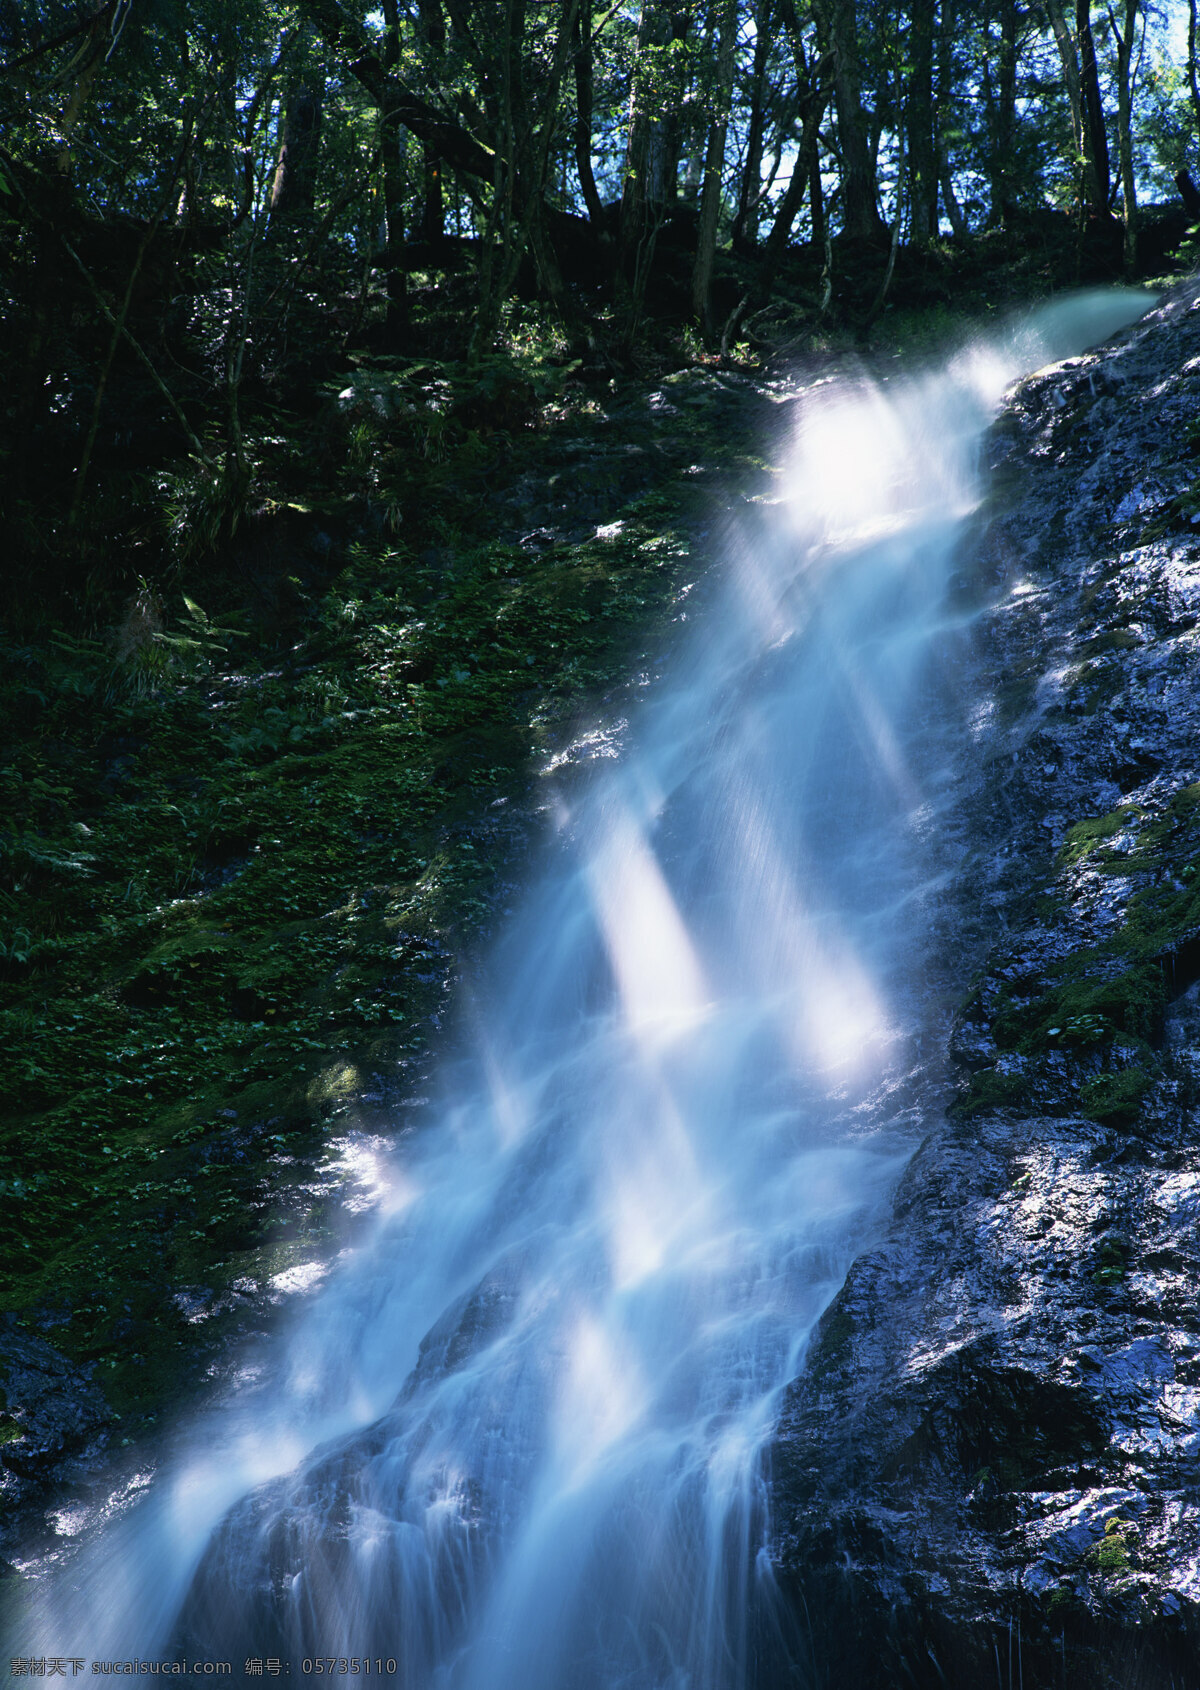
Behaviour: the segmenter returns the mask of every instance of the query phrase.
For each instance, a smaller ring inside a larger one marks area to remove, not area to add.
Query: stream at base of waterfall
[[[950,1094],[944,1054],[948,1019],[973,959],[955,937],[967,854],[962,786],[988,752],[990,676],[972,631],[986,588],[957,572],[962,527],[979,505],[978,444],[1005,387],[1024,372],[1096,342],[1145,310],[1147,296],[1109,293],[1060,301],[919,379],[827,381],[802,393],[777,498],[731,529],[720,579],[620,755],[563,804],[547,867],[493,958],[469,1012],[471,1051],[446,1072],[433,1123],[397,1141],[374,1234],[336,1268],[265,1370],[194,1426],[145,1491],[36,1572],[10,1654],[85,1660],[230,1661],[236,1678],[271,1660],[298,1677],[322,1661],[364,1663],[410,1690],[739,1690],[791,1647],[771,1579],[768,1442],[781,1392],[797,1374],[812,1326],[882,1222],[900,1170]]]

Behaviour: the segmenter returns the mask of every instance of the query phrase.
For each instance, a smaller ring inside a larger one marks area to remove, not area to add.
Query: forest
[[[348,1178],[338,1121],[376,1121],[423,1074],[458,958],[500,918],[537,819],[533,771],[574,722],[656,663],[722,501],[769,478],[767,390],[780,369],[919,361],[973,321],[1090,282],[1161,282],[1195,262],[1200,102],[1196,7],[1143,0],[653,0],[604,6],[561,0],[0,0],[0,1042],[9,1054],[0,1120],[0,1349],[10,1370],[59,1382],[26,1410],[12,1381],[0,1403],[0,1466],[12,1510],[98,1428],[117,1445],[143,1432],[263,1310],[268,1291],[323,1250]]]
[[[1162,274],[1200,200],[1186,172],[1200,114],[1195,7],[1126,0],[1115,5],[939,0],[855,7],[854,0],[627,6],[429,3],[366,9],[331,0],[179,6],[164,0],[30,6],[7,0],[0,15],[4,322],[4,540],[18,620],[25,619],[31,570],[44,597],[58,583],[76,605],[215,552],[299,454],[296,436],[327,410],[337,373],[398,359],[411,420],[465,434],[529,424],[537,401],[525,367],[544,364],[578,386],[634,367],[669,327],[676,359],[798,347],[839,329],[864,337],[889,306],[941,310],[995,299],[1018,258],[1026,292],[1092,279]],[[392,465],[377,502],[404,500]]]

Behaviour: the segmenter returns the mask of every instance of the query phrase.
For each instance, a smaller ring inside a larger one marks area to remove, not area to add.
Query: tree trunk
[[[408,327],[407,277],[403,262],[403,249],[405,237],[404,213],[407,194],[407,134],[389,98],[380,112],[380,145],[383,179],[385,239],[381,262],[385,278],[386,300],[385,331],[389,344],[396,344]],[[399,63],[401,48],[399,0],[383,0],[382,8],[385,21],[384,62],[390,71]]]
[[[704,183],[702,192],[696,257],[692,280],[692,311],[707,335],[711,328],[709,297],[714,263],[737,40],[738,9],[736,0],[721,0],[718,25],[716,80],[713,114],[708,140]]]
[[[422,240],[436,247],[442,240],[444,235],[444,199],[441,160],[435,148],[426,142],[422,149],[422,211],[421,226]]]
[[[820,183],[820,126],[832,93],[831,86],[821,86],[817,78],[830,67],[824,58],[814,71],[808,65],[793,0],[780,0],[780,15],[788,29],[796,69],[803,124],[792,175],[761,253],[762,257],[753,285],[733,310],[722,334],[722,354],[726,354],[749,315],[768,303],[773,285],[783,260],[807,185],[813,185],[813,241],[822,240],[828,245]]]
[[[403,251],[405,237],[404,212],[407,190],[407,172],[406,168],[407,134],[390,113],[385,113],[381,125],[380,141],[382,160],[385,225],[385,242],[381,260],[385,278],[386,300],[385,331],[390,344],[403,334],[408,325],[407,279]]]
[[[655,101],[653,55],[670,41],[670,20],[658,0],[643,0],[631,85],[626,158],[620,217],[616,286],[623,342],[631,344],[641,312],[653,254],[663,209],[654,205],[649,183],[654,132],[660,117]]]
[[[581,9],[576,21],[574,64],[576,95],[576,113],[574,129],[574,152],[577,174],[589,218],[599,232],[603,224],[603,207],[594,175],[592,159],[594,86],[590,6]]]
[[[911,75],[908,88],[907,119],[911,201],[911,238],[914,246],[923,247],[936,238],[938,226],[937,208],[938,176],[934,131],[934,107],[933,88],[935,0],[912,0]]]
[[[59,145],[56,163],[59,173],[68,177],[72,169],[71,138],[89,98],[96,79],[103,65],[111,55],[128,16],[128,7],[122,14],[115,0],[105,0],[104,4],[96,5],[84,35],[84,41],[70,67],[75,70],[75,81],[57,125]]]
[[[1046,7],[1055,36],[1070,106],[1082,186],[1081,205],[1084,214],[1107,210],[1107,184],[1102,180],[1094,150],[1094,126],[1086,108],[1079,52],[1063,13],[1061,0],[1046,0]],[[1086,6],[1088,0],[1079,0],[1080,6]]]
[[[1107,212],[1111,195],[1111,170],[1104,112],[1098,74],[1098,68],[1090,15],[1091,0],[1076,0],[1076,28],[1079,50],[1083,122],[1086,136],[1086,152],[1090,157],[1095,178],[1096,194],[1095,209],[1100,212]]]
[[[802,202],[805,183],[808,187],[813,246],[824,247],[827,235],[824,194],[821,172],[820,126],[833,91],[827,79],[831,67],[828,56],[823,56],[817,65],[810,65],[805,49],[801,23],[793,0],[778,0],[780,18],[786,28],[795,71],[797,108],[802,118],[802,131],[792,181],[782,201],[767,242],[768,252],[774,247],[778,255],[770,270],[771,280],[785,249]]]
[[[849,239],[879,241],[888,234],[878,208],[876,169],[870,145],[867,122],[861,101],[861,77],[855,0],[815,0],[813,14],[820,31],[822,49],[832,57],[833,89],[841,163],[841,181],[843,208],[843,232]]]
[[[270,221],[273,232],[290,225],[311,223],[315,212],[316,183],[325,91],[325,71],[309,50],[312,33],[306,29],[299,48],[302,61],[290,79],[285,94],[280,151],[273,181],[270,204]]]
[[[1000,49],[994,113],[992,156],[990,175],[991,201],[991,222],[1007,225],[1011,222],[1016,205],[1017,191],[1015,156],[1016,118],[1016,88],[1018,25],[1016,0],[1000,0]]]
[[[170,172],[165,190],[153,215],[147,222],[133,259],[120,305],[111,325],[111,334],[105,356],[98,372],[91,419],[80,458],[68,520],[74,524],[80,508],[99,426],[107,384],[125,328],[134,292],[144,260],[155,235],[163,225],[163,219],[191,153],[194,128],[194,112],[189,112],[185,119],[182,145]]]
[[[937,35],[937,71],[935,101],[935,157],[942,202],[955,239],[962,240],[968,236],[969,230],[954,187],[953,174],[946,141],[947,132],[953,125],[955,116],[954,105],[956,88],[953,52],[957,22],[957,0],[943,0]],[[1010,6],[1014,0],[1005,0]]]
[[[1131,274],[1137,267],[1137,209],[1132,130],[1133,54],[1140,10],[1140,0],[1124,0],[1124,33],[1120,31],[1115,15],[1109,14],[1117,49],[1118,127],[1118,151],[1122,198],[1123,226],[1123,263],[1126,273]]]
[[[823,250],[827,240],[827,223],[819,141],[814,140],[809,169],[809,208],[811,231],[811,245]]]
[[[1197,0],[1189,0],[1188,57],[1187,67],[1195,124],[1200,130],[1200,72],[1197,65]]]
[[[755,15],[755,43],[751,87],[751,103],[747,132],[745,162],[739,192],[738,206],[732,232],[735,243],[757,239],[757,211],[760,201],[765,129],[765,98],[771,27],[775,0],[761,0]]]

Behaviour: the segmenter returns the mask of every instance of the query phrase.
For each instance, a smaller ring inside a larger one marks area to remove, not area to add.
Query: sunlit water
[[[5,1653],[109,1658],[268,1659],[381,1656],[411,1690],[739,1690],[773,1647],[766,1448],[782,1390],[797,1373],[810,1329],[883,1216],[900,1168],[944,1100],[939,1065],[946,985],[958,978],[942,926],[961,891],[961,794],[982,683],[954,579],[960,525],[978,501],[975,448],[1000,392],[1019,372],[1097,340],[1144,309],[1144,297],[1090,296],[1061,305],[937,375],[907,384],[831,383],[808,392],[777,503],[731,538],[727,575],[635,732],[635,745],[566,810],[550,869],[495,957],[477,1015],[476,1055],[447,1078],[437,1122],[402,1140],[375,1236],[333,1274],[261,1386],[251,1381],[199,1426],[145,1495],[44,1576]]]

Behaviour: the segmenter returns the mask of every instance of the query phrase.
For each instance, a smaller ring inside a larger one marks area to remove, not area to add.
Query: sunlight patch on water
[[[639,1113],[629,1121],[630,1132],[615,1133],[602,1154],[607,1191],[602,1212],[608,1239],[613,1284],[619,1292],[631,1289],[676,1263],[687,1238],[705,1234],[710,1194],[693,1145],[677,1106],[665,1090],[651,1100],[652,1119]]]
[[[568,1493],[585,1483],[604,1454],[630,1431],[646,1410],[649,1398],[634,1354],[592,1316],[583,1315],[568,1340],[565,1376],[553,1431],[564,1492]]]
[[[661,869],[645,837],[628,816],[615,820],[609,839],[588,866],[588,878],[613,969],[625,1026],[643,1044],[662,1044],[697,1026],[711,1011],[700,963]]]

